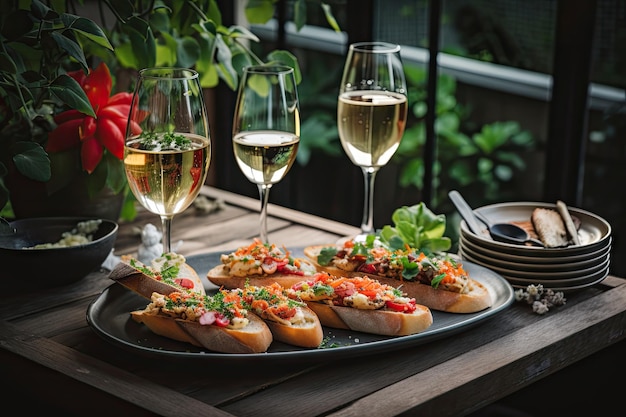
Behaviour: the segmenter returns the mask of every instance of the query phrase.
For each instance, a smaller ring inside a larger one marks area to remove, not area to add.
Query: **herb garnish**
[[[187,150],[192,149],[192,143],[190,139],[184,135],[170,132],[163,133],[149,132],[143,131],[139,137],[140,141],[139,149],[146,150]]]

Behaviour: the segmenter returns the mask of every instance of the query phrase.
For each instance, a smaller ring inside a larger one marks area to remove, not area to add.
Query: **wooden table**
[[[623,339],[626,326],[626,280],[610,276],[600,284],[567,295],[567,303],[542,316],[533,313],[527,304],[515,303],[493,319],[454,336],[391,352],[321,363],[238,365],[230,362],[201,365],[187,363],[183,360],[156,360],[109,343],[97,335],[85,320],[89,303],[112,283],[104,272],[94,272],[75,285],[26,294],[4,292],[0,302],[0,364],[2,370],[4,403],[16,401],[28,410],[43,403],[46,410],[61,410],[67,415],[106,415],[227,416],[323,416],[416,415],[432,416],[465,415],[527,386]],[[226,203],[223,209],[210,214],[200,214],[191,208],[174,220],[172,239],[184,241],[178,251],[185,255],[228,250],[251,241],[258,229],[258,201],[206,186],[202,195]],[[327,243],[358,232],[357,228],[280,207],[269,206],[269,239],[292,247]],[[134,254],[140,242],[136,229],[148,223],[158,224],[158,218],[142,211],[134,223],[120,225],[115,254]]]

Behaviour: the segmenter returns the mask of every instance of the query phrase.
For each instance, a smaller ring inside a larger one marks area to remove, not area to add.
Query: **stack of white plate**
[[[459,255],[466,260],[486,267],[500,274],[516,288],[525,288],[531,284],[540,284],[555,291],[569,291],[581,289],[598,283],[605,279],[609,273],[611,242],[611,227],[608,222],[596,215],[580,209],[568,207],[570,214],[581,222],[578,231],[580,244],[559,248],[546,248],[505,243],[493,240],[485,228],[481,234],[476,234],[470,231],[465,221],[461,221],[459,243]],[[557,210],[555,204],[536,202],[514,202],[484,206],[473,210],[482,213],[492,223],[526,223],[527,228],[532,228],[530,221],[533,210],[539,207]]]

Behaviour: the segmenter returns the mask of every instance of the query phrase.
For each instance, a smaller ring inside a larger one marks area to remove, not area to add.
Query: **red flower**
[[[47,152],[56,152],[68,150],[80,146],[82,166],[85,171],[91,174],[102,159],[105,148],[119,159],[123,158],[126,128],[132,97],[132,93],[118,93],[111,97],[112,83],[110,72],[106,64],[102,63],[87,75],[80,71],[69,72],[68,75],[77,81],[85,92],[94,110],[96,118],[92,117],[73,109],[57,114],[54,118],[57,128],[48,134]],[[133,125],[133,134],[139,134],[140,130],[139,126]]]

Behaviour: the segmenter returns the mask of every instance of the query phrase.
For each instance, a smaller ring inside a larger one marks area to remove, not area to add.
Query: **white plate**
[[[459,244],[465,253],[476,259],[486,262],[494,266],[514,270],[530,272],[555,273],[578,271],[598,265],[605,261],[610,255],[610,246],[599,251],[599,253],[588,259],[584,259],[581,261],[576,261],[556,263],[535,263],[530,260],[520,259],[511,260],[502,256],[502,258],[486,254],[477,247],[467,241],[460,239]]]
[[[547,280],[559,280],[583,277],[588,276],[597,272],[604,268],[609,264],[610,260],[608,255],[601,263],[585,268],[573,271],[559,272],[531,272],[525,269],[515,269],[499,267],[493,264],[490,260],[486,260],[483,258],[476,258],[466,251],[461,247],[462,254],[463,258],[488,268],[504,276],[524,279]]]
[[[558,248],[545,248],[534,246],[517,245],[495,241],[486,234],[478,235],[471,232],[463,220],[460,224],[460,232],[469,240],[481,246],[509,254],[525,256],[526,255],[534,256],[553,257],[578,255],[594,251],[605,245],[611,234],[611,226],[606,220],[592,213],[578,208],[567,207],[571,214],[581,220],[581,225],[578,232],[581,245]],[[530,220],[534,208],[547,208],[556,209],[556,205],[551,203],[535,202],[508,202],[484,206],[474,210],[482,214],[492,223],[522,222]]]
[[[596,282],[600,277],[605,276],[609,270],[609,266],[608,263],[606,267],[593,274],[578,278],[559,280],[543,280],[523,279],[505,276],[504,276],[511,284],[520,285],[541,284],[548,288],[558,288],[562,287],[564,288],[575,287],[586,284]]]
[[[479,245],[469,240],[464,235],[460,235],[459,242],[463,246],[484,257],[491,259],[496,259],[502,261],[528,264],[538,266],[543,266],[547,269],[554,267],[560,268],[565,265],[583,266],[593,262],[599,258],[609,253],[611,249],[612,237],[607,240],[605,245],[601,246],[597,250],[577,255],[552,257],[530,256],[517,255],[505,253],[487,248]]]
[[[554,290],[552,291],[571,292],[576,291],[590,287],[600,283],[610,274],[608,269],[597,276],[597,280],[583,284],[578,285],[566,286],[550,286],[549,282],[548,284],[540,283],[546,288]],[[518,284],[510,283],[516,289],[526,289],[527,285],[522,284]]]
[[[569,291],[582,289],[596,284],[608,277],[610,264],[608,264],[598,272],[582,277],[559,280],[551,279],[524,279],[511,276],[505,274],[501,274],[515,289],[524,288],[532,284],[537,285],[541,284],[545,288],[549,288],[555,291]],[[476,260],[473,260],[460,250],[459,249],[459,254],[465,261],[474,263],[485,267],[489,269],[494,269]]]

